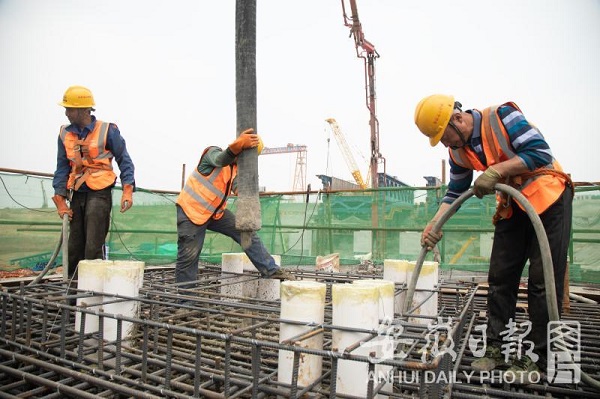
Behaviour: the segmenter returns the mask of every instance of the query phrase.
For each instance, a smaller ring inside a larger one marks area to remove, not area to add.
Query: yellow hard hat
[[[258,135],[257,135],[259,142],[257,148],[258,155],[260,155],[262,153],[264,146],[264,144],[260,136]]]
[[[453,113],[454,107],[454,97],[450,95],[436,94],[424,98],[419,102],[416,108],[414,117],[415,123],[421,132],[429,138],[431,147],[437,145],[441,139]]]
[[[94,98],[90,90],[85,87],[81,86],[71,86],[64,93],[62,102],[58,103],[61,106],[68,108],[91,108],[95,106]]]

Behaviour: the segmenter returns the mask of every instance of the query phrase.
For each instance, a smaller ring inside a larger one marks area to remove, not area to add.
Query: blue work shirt
[[[129,184],[135,187],[134,172],[134,165],[127,150],[125,141],[118,128],[114,123],[110,123],[107,134],[106,145],[106,149],[111,152],[118,165],[120,172],[120,179],[122,184]],[[67,183],[71,169],[71,165],[66,153],[65,147],[59,135],[57,141],[57,165],[53,180],[54,193],[63,196],[67,197]],[[90,132],[94,129],[96,122],[96,117],[92,115],[92,123],[80,129],[77,125],[72,124],[66,127],[66,131],[77,134],[80,140],[84,140]],[[84,183],[77,191],[90,191],[91,189]]]

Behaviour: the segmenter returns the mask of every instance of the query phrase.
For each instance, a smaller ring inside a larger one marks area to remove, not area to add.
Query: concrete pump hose
[[[63,248],[63,259],[68,258],[68,232],[67,234],[68,224],[68,215],[64,215],[63,218],[61,233],[58,242],[52,255],[45,267],[35,279],[31,281],[28,285],[34,285],[40,282],[42,279],[53,266],[53,264],[57,257],[62,246]],[[65,267],[64,264],[64,259],[63,262],[63,267]],[[67,250],[64,250],[65,247]]]
[[[62,257],[63,277],[63,281],[68,281],[68,265],[69,261],[68,252],[69,230],[69,217],[66,213],[64,216],[63,214],[62,235],[62,251],[63,259]]]
[[[495,185],[495,189],[511,196],[522,205],[530,219],[534,228],[539,243],[542,260],[546,294],[546,299],[549,318],[550,321],[559,321],[559,315],[556,292],[552,258],[549,243],[543,225],[539,216],[528,200],[517,189],[505,184],[499,183]],[[422,247],[420,254],[416,262],[415,268],[407,289],[403,310],[403,316],[407,316],[414,294],[418,278],[426,255],[428,251],[426,247]],[[451,206],[439,219],[432,228],[432,232],[438,233],[446,222],[466,200],[473,195],[473,189],[469,189],[453,202]],[[600,390],[600,381],[594,379],[580,369],[582,382],[596,389]],[[578,364],[573,365],[579,368]]]

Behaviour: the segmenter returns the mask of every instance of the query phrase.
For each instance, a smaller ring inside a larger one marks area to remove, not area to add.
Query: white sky
[[[137,186],[150,189],[179,190],[183,163],[190,172],[206,145],[225,146],[235,138],[235,1],[177,0],[0,0],[0,167],[54,173],[59,125],[67,123],[63,108],[57,105],[68,85],[87,85],[94,93],[98,119],[118,123],[135,165]],[[557,159],[576,181],[599,181],[600,133],[597,126],[600,110],[600,0],[453,0],[357,0],[365,38],[374,44],[381,57],[376,61],[377,113],[380,124],[380,149],[387,162],[387,172],[412,185],[423,186],[428,175],[441,177],[442,163],[448,156],[442,145],[432,149],[413,123],[414,107],[422,97],[435,93],[454,94],[467,110],[514,100],[546,137]],[[290,143],[307,145],[307,181],[314,189],[322,187],[316,174],[328,174],[348,180],[353,180],[324,118],[335,117],[353,150],[363,176],[367,175],[370,133],[365,99],[363,62],[356,57],[353,41],[343,23],[341,3],[337,0],[258,0],[257,35],[258,130],[268,148]],[[293,186],[296,154],[260,156],[259,161],[260,184],[270,190],[290,190]]]

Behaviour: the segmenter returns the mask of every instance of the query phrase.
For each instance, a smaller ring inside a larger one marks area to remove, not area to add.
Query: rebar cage
[[[0,397],[14,398],[23,396],[41,398],[59,397],[212,398],[262,398],[275,397],[356,398],[360,397],[335,392],[339,361],[348,360],[368,364],[369,376],[376,376],[376,365],[388,366],[388,375],[369,378],[366,397],[419,398],[464,397],[530,397],[541,395],[548,397],[597,397],[598,393],[581,384],[553,385],[542,379],[536,384],[520,387],[471,375],[470,363],[474,358],[467,344],[470,337],[477,337],[475,326],[485,323],[485,301],[476,282],[444,279],[430,291],[439,294],[439,314],[429,317],[397,313],[386,329],[352,329],[332,324],[331,284],[350,283],[358,279],[382,277],[351,271],[345,273],[319,272],[298,268],[294,272],[297,278],[327,283],[324,324],[312,325],[306,334],[283,341],[279,339],[280,323],[295,323],[280,317],[280,301],[223,294],[222,287],[254,281],[261,277],[248,271],[241,275],[223,273],[218,266],[202,265],[194,288],[182,289],[175,282],[173,268],[147,269],[139,296],[129,297],[115,295],[105,296],[102,303],[92,308],[85,308],[85,301],[102,293],[79,290],[73,284],[49,279],[39,284],[6,287],[1,291],[0,360]],[[572,304],[567,319],[579,320],[582,330],[582,370],[597,378],[600,373],[600,348],[596,332],[600,324],[600,310],[596,304]],[[396,346],[393,358],[380,359],[354,353],[355,349],[382,335],[392,335]],[[308,354],[322,357],[322,374],[309,386],[298,386],[298,369]],[[335,330],[354,330],[368,336],[343,351],[332,347],[332,335]],[[291,385],[277,381],[278,353],[282,350],[292,351],[294,356]],[[111,341],[104,338],[102,327],[96,333],[86,333],[84,326],[87,317],[98,317],[99,325],[116,320],[117,338]],[[139,308],[136,317],[105,313],[103,307],[113,302],[132,302]],[[432,326],[441,321],[448,327],[437,336],[439,345],[434,351],[429,338]],[[302,341],[317,334],[323,335],[323,349],[308,349],[301,345]],[[121,339],[121,331],[126,323],[133,327],[127,338]],[[406,287],[396,284],[396,295],[402,294]],[[524,312],[517,314],[520,321],[528,316]],[[77,311],[80,325],[75,325]]]

